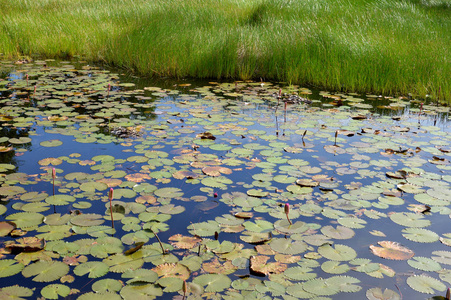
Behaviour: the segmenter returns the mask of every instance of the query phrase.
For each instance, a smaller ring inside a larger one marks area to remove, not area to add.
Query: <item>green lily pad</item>
[[[38,261],[25,267],[22,272],[23,276],[27,277],[36,276],[31,280],[39,282],[49,282],[57,280],[68,273],[69,269],[69,266],[62,262],[56,261]]]
[[[308,292],[316,295],[323,296],[329,296],[334,295],[340,292],[340,287],[336,285],[330,285],[327,283],[327,279],[317,278],[319,279],[313,279],[305,282],[303,286],[303,289]]]
[[[366,295],[367,299],[370,300],[401,300],[401,298],[399,294],[398,294],[394,291],[390,289],[386,289],[383,291],[379,288],[371,288],[367,290]]]
[[[85,182],[80,185],[80,189],[83,191],[91,193],[93,193],[97,191],[103,191],[107,189],[108,187],[105,183],[99,182]]]
[[[77,300],[119,300],[123,299],[121,296],[115,293],[111,292],[106,292],[100,293],[88,292],[90,293],[86,293],[77,298]],[[135,296],[140,294],[133,294],[130,296]],[[127,295],[127,293],[123,293],[126,295]]]
[[[436,279],[429,276],[423,275],[414,275],[416,276],[411,276],[407,278],[407,284],[413,289],[419,292],[427,294],[434,294],[435,290],[440,291],[442,292],[446,290],[446,286],[443,283]]]
[[[84,276],[82,275],[88,274],[88,278],[96,278],[101,277],[108,273],[109,269],[108,265],[102,262],[94,261],[90,262],[86,262],[75,267],[74,272],[75,275],[80,276]]]
[[[47,197],[45,200],[46,203],[53,205],[67,205],[70,203],[75,201],[77,199],[74,197],[69,195],[61,194],[60,195],[56,195]]]
[[[422,228],[406,228],[402,230],[402,231],[405,238],[412,241],[424,243],[431,243],[435,242],[439,240],[439,236],[434,232],[433,231]]]
[[[0,260],[0,278],[3,277],[9,277],[14,275],[22,271],[24,267],[23,263],[18,263],[16,260],[12,259],[4,259]]]
[[[205,291],[208,292],[220,292],[227,288],[231,285],[231,281],[229,277],[225,275],[221,274],[204,274],[194,278],[193,282],[201,286],[203,286]]]
[[[342,274],[348,272],[350,269],[349,265],[345,264],[341,264],[340,262],[336,261],[325,261],[321,266],[321,268],[324,272],[332,274]]]
[[[300,280],[304,281],[313,279],[317,277],[317,274],[312,272],[315,271],[311,268],[298,266],[296,267],[292,267],[285,270],[283,274],[288,278],[292,280]]]
[[[45,216],[39,213],[29,212],[24,212],[22,213],[18,213],[12,214],[6,217],[6,220],[9,220],[15,223],[18,228],[26,228],[35,226],[41,224]]]
[[[29,143],[33,140],[31,138],[27,137],[21,137],[17,138],[13,138],[9,139],[9,142],[12,144],[24,144]]]
[[[148,284],[134,284],[125,286],[120,292],[120,296],[121,295],[123,299],[153,299],[156,297],[162,296],[163,292],[161,288],[154,284],[150,283]]]
[[[417,256],[410,259],[407,262],[410,266],[423,271],[429,271],[433,272],[440,271],[442,268],[439,263],[429,258],[425,257],[421,257]]]
[[[401,212],[399,213],[394,213],[390,215],[390,219],[394,222],[400,225],[408,227],[425,227],[430,226],[431,222],[429,220],[425,219],[423,215],[413,213],[405,212]]]
[[[338,261],[348,261],[354,259],[357,255],[357,254],[354,249],[348,246],[339,244],[332,245],[328,244],[323,244],[322,246],[318,247],[318,253],[327,258],[331,260]]]
[[[63,143],[62,141],[55,139],[51,140],[49,140],[41,142],[40,145],[44,147],[56,147],[62,145]]]
[[[86,226],[95,226],[100,225],[105,222],[104,221],[103,216],[96,214],[80,214],[82,215],[77,215],[71,218],[70,222],[74,225],[85,227]]]
[[[243,225],[247,231],[248,230],[254,232],[262,233],[271,231],[274,229],[274,225],[270,222],[263,220],[255,220],[255,222],[247,221],[243,223]]]
[[[308,246],[305,242],[301,241],[294,241],[289,239],[279,238],[276,238],[272,239],[269,245],[270,245],[271,249],[279,253],[285,254],[292,255],[298,254],[306,251]]]
[[[10,286],[4,287],[0,289],[0,298],[2,299],[6,299],[10,298],[15,299],[25,299],[20,297],[29,297],[33,295],[33,290],[29,288],[16,285],[13,286]]]
[[[65,297],[69,295],[71,290],[68,286],[60,284],[52,284],[45,286],[41,291],[41,295],[47,299],[59,299],[60,296]]]
[[[338,226],[335,228],[329,225],[321,228],[321,232],[326,236],[336,239],[348,239],[352,238],[355,234],[354,230],[350,228],[342,226]]]
[[[206,221],[208,222],[194,223],[188,226],[188,231],[189,229],[190,234],[199,236],[203,237],[210,236],[214,236],[216,232],[220,233],[220,226],[217,222],[213,221]]]

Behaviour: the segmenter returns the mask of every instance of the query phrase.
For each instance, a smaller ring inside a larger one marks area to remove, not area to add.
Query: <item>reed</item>
[[[309,85],[342,91],[399,95],[411,94],[415,97],[451,102],[450,61],[451,20],[449,13],[451,6],[449,0],[422,1],[418,0],[379,0],[331,1],[309,0],[301,1],[267,0],[159,0],[152,1],[102,0],[5,0],[0,2],[0,25],[0,52],[7,58],[36,54],[51,58],[65,58],[78,55],[89,61],[102,62],[132,70],[145,75],[183,77],[241,79],[261,78],[296,84]]]

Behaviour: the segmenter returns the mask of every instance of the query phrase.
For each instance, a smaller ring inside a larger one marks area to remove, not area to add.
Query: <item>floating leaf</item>
[[[395,260],[405,260],[409,259],[414,256],[414,252],[407,248],[400,245],[399,243],[390,241],[381,241],[377,243],[382,247],[373,246],[375,245],[370,245],[370,251],[377,256],[388,259]]]
[[[429,294],[434,294],[436,289],[437,290],[442,292],[446,290],[446,286],[443,283],[436,279],[425,275],[418,275],[414,276],[411,276],[407,278],[407,284],[413,289],[419,292]]]
[[[161,277],[174,277],[182,279],[180,280],[185,280],[189,278],[190,273],[188,268],[185,266],[181,264],[177,263],[163,263],[165,264],[161,264],[151,270],[154,271]]]
[[[184,194],[182,190],[178,188],[171,188],[167,187],[169,188],[161,188],[157,190],[154,192],[156,196],[160,197],[171,198],[181,197]]]
[[[21,194],[26,193],[26,190],[23,188],[19,186],[1,186],[0,189],[0,195],[7,196],[12,196]]]
[[[317,278],[319,279],[313,279],[309,281],[306,281],[303,286],[304,290],[310,293],[317,295],[324,296],[328,296],[337,294],[340,290],[340,287],[337,285],[332,285],[328,284],[327,279]]]
[[[384,289],[386,290],[382,291],[381,288],[371,288],[367,290],[366,295],[367,299],[370,300],[401,300],[401,297],[395,291],[388,289]]]
[[[426,219],[425,220],[423,215],[413,213],[405,212],[401,212],[399,213],[394,213],[390,215],[390,219],[394,222],[400,225],[408,227],[425,227],[430,226],[431,222]]]
[[[70,203],[75,201],[77,199],[74,197],[69,195],[65,195],[61,194],[62,195],[56,195],[47,197],[45,200],[46,203],[53,205],[67,205]]]
[[[202,237],[210,236],[214,236],[215,232],[220,232],[220,227],[218,223],[214,221],[206,221],[208,222],[195,223],[188,226],[188,230],[192,235],[196,235]]]
[[[410,259],[407,262],[410,266],[423,271],[429,271],[434,272],[438,271],[442,269],[439,263],[429,258],[423,257],[414,257]]]
[[[259,256],[252,256],[250,259],[250,267],[251,271],[260,276],[263,276],[271,274],[278,274],[283,272],[287,269],[287,265],[277,262],[266,262],[268,261],[270,257],[262,255],[257,255]]]
[[[68,286],[60,284],[52,284],[45,286],[41,291],[41,295],[44,297],[48,299],[59,299],[60,296],[65,297],[69,295],[71,290]]]
[[[436,255],[431,257],[434,261],[445,264],[450,265],[451,265],[451,252],[449,251],[433,251],[432,254],[434,255]]]
[[[190,249],[196,246],[202,241],[200,238],[194,237],[189,237],[178,234],[170,237],[169,240],[174,242],[170,242],[174,247],[182,249]]]
[[[350,268],[347,264],[341,264],[340,262],[336,261],[325,261],[321,266],[321,268],[324,272],[332,274],[342,274],[347,272],[351,269]]]
[[[44,147],[56,147],[62,145],[63,143],[62,141],[55,139],[51,140],[49,140],[41,142],[40,145]]]
[[[194,278],[193,283],[195,283],[201,286],[203,286],[206,292],[220,292],[229,287],[231,283],[231,282],[230,278],[225,275],[221,274],[204,274]]]
[[[213,261],[206,263],[202,264],[202,268],[205,272],[213,274],[225,274],[225,275],[234,273],[237,269],[238,268],[234,266],[231,261],[227,261],[222,264],[219,262],[217,258],[216,257]]]
[[[402,230],[402,231],[405,238],[412,241],[424,243],[431,243],[435,242],[439,240],[439,236],[434,232],[426,229],[420,228],[406,228]]]
[[[267,221],[263,220],[255,220],[255,223],[250,221],[247,221],[243,223],[243,224],[246,229],[247,230],[261,233],[268,232],[274,229],[274,225],[271,223]]]
[[[307,246],[308,247],[306,243],[302,241],[294,241],[289,239],[281,238],[274,238],[276,239],[272,239],[269,245],[273,250],[280,253],[292,255],[301,253],[307,250]]]
[[[153,299],[156,297],[162,296],[163,292],[161,288],[154,284],[138,284],[128,285],[123,288],[120,292],[122,299]],[[91,299],[92,298],[87,298],[87,300]],[[104,300],[107,300],[111,298],[108,298]],[[120,297],[117,299],[121,299]]]
[[[27,252],[32,252],[37,251],[43,249],[45,245],[45,241],[43,239],[35,237],[23,237],[25,238],[21,238],[14,241],[6,241],[5,244],[5,248],[12,252],[12,253]]]
[[[104,220],[102,216],[97,214],[83,214],[72,217],[70,221],[73,225],[82,226],[82,227],[87,226],[95,226],[104,223]]]
[[[283,274],[288,278],[292,280],[300,280],[304,281],[313,279],[317,277],[317,273],[313,273],[313,269],[311,268],[297,266],[299,267],[291,267],[285,270]]]
[[[21,272],[24,267],[23,263],[19,263],[15,260],[11,259],[3,259],[1,260],[0,261],[0,278],[3,277],[9,277]]]
[[[109,267],[108,269],[108,265],[102,262],[94,261],[90,262],[86,262],[75,267],[74,272],[77,276],[82,276],[86,274],[88,274],[88,278],[96,278],[101,277],[108,273]]]
[[[2,299],[6,299],[10,298],[15,299],[24,299],[20,297],[29,297],[33,295],[33,290],[29,288],[16,285],[12,286],[10,286],[4,287],[0,289],[0,298]]]
[[[15,223],[7,221],[1,221],[0,224],[0,237],[2,237],[6,236],[12,231],[15,229],[16,229],[16,227]]]
[[[69,270],[69,266],[62,262],[56,261],[38,261],[25,267],[22,272],[22,276],[28,277],[35,276],[32,281],[43,282],[50,282],[58,279],[67,274]]]
[[[345,245],[337,244],[333,245],[333,246],[329,244],[323,244],[322,246],[318,247],[318,253],[327,258],[331,260],[338,261],[346,261],[354,259],[357,255],[357,253],[350,247]]]
[[[325,235],[331,238],[338,239],[347,239],[352,238],[355,234],[355,232],[351,229],[347,227],[342,226],[338,226],[335,228],[329,225],[321,228],[321,232]]]
[[[7,220],[10,220],[15,223],[18,228],[26,228],[35,226],[41,224],[43,220],[44,217],[45,216],[39,213],[29,212],[24,212],[22,213],[18,213],[12,214],[6,217]]]

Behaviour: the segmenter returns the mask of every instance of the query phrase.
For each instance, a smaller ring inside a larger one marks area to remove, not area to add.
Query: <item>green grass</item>
[[[335,90],[398,95],[410,94],[423,98],[430,94],[431,99],[451,102],[451,0],[298,0],[95,0],[2,0],[0,4],[0,51],[6,57],[39,55],[51,58],[79,55],[91,61],[99,61],[129,69],[142,74],[181,77],[251,79],[275,80],[304,85],[308,84]]]

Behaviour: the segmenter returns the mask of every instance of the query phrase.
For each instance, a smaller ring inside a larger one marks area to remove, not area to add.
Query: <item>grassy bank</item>
[[[131,69],[140,73],[184,77],[249,79],[260,78],[321,86],[329,89],[389,94],[412,94],[419,97],[430,95],[432,99],[451,101],[451,0],[336,0],[332,1],[318,0],[293,1],[287,0],[35,0],[2,0],[0,4],[0,52],[6,56],[39,54],[48,57],[65,57],[79,54],[89,60],[100,61]]]

